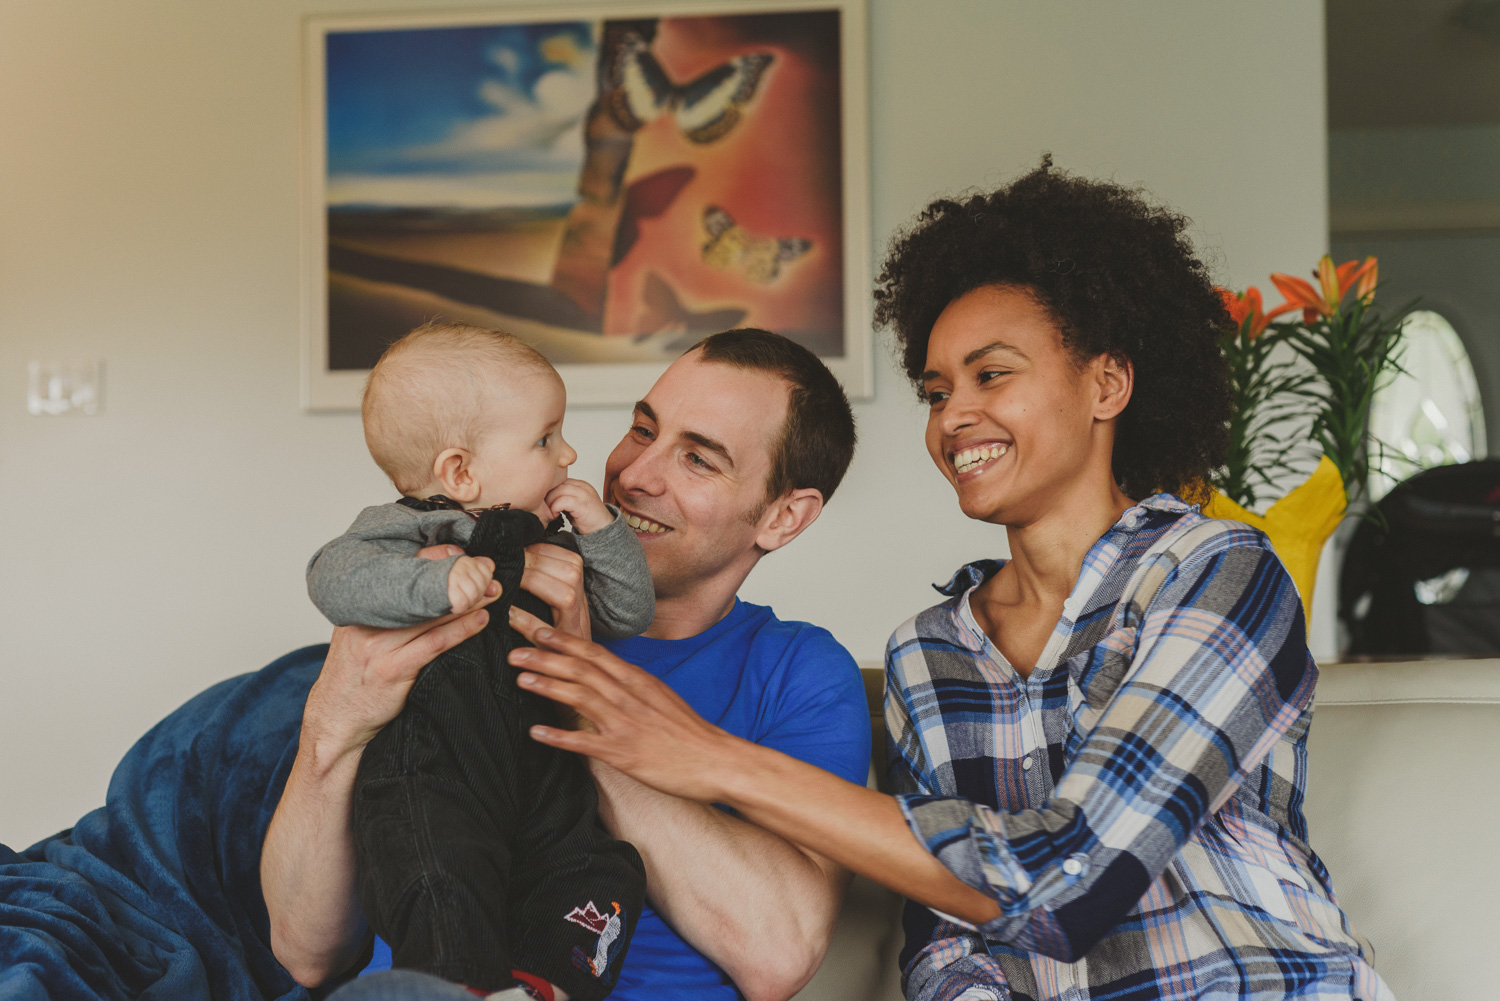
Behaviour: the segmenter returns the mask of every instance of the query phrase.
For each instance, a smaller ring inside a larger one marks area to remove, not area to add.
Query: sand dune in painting
[[[695,311],[682,306],[663,282],[656,298],[657,332],[641,338],[601,337],[598,322],[549,285],[547,269],[562,238],[565,209],[502,209],[482,212],[417,209],[337,209],[330,211],[328,261],[331,370],[369,369],[385,346],[416,325],[438,317],[506,329],[530,341],[556,364],[656,361],[673,356],[700,336],[732,325],[746,314],[734,308]]]

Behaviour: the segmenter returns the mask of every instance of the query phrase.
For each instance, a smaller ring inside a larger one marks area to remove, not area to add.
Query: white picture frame
[[[622,405],[641,398],[670,361],[703,335],[732,326],[764,326],[816,349],[855,400],[872,396],[865,0],[763,0],[749,3],[620,4],[308,18],[304,29],[302,396],[306,410],[357,410],[368,369],[382,346],[420,321],[446,319],[505,329],[536,345],[564,377],[571,405]]]

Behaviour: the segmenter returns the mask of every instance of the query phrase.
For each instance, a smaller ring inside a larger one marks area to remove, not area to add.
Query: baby
[[[577,455],[561,436],[566,392],[556,372],[539,354],[509,334],[456,324],[428,324],[391,345],[371,372],[362,408],[370,453],[403,495],[398,502],[365,509],[346,534],[320,549],[307,568],[313,602],[334,623],[396,628],[475,608],[500,584],[487,628],[422,669],[399,716],[373,739],[362,754],[355,786],[354,822],[361,905],[372,927],[391,946],[393,967],[424,971],[484,992],[519,987],[547,1001],[556,995],[598,1001],[612,990],[644,899],[644,867],[633,846],[611,839],[596,819],[596,789],[581,760],[530,740],[530,725],[556,722],[549,702],[519,690],[506,654],[526,641],[506,624],[511,603],[549,620],[551,609],[519,587],[527,546],[543,541],[573,549],[584,559],[584,585],[594,634],[621,637],[644,631],[655,615],[652,585],[639,540],[588,484],[565,477]],[[421,548],[445,543],[464,547],[467,554],[429,561],[416,555]],[[557,533],[565,513],[577,534]]]

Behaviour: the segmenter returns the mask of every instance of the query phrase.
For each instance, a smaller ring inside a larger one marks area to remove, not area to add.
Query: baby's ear
[[[468,504],[478,500],[480,488],[472,472],[470,452],[459,448],[449,448],[438,455],[434,461],[433,470],[434,480],[440,484],[443,495],[461,504]]]

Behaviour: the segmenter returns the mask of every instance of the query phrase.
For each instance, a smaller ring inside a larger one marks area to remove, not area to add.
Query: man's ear
[[[1111,354],[1104,354],[1093,360],[1095,390],[1094,419],[1100,421],[1112,420],[1124,410],[1130,399],[1133,391],[1133,364],[1126,358]]]
[[[480,486],[474,476],[471,468],[472,456],[466,449],[450,448],[441,452],[434,461],[433,478],[441,487],[441,492],[452,500],[462,504],[472,503],[479,498]]]
[[[771,503],[762,518],[760,530],[756,537],[756,545],[764,551],[769,552],[780,548],[794,539],[817,519],[823,507],[823,498],[821,492],[814,488],[800,488],[791,491]]]

